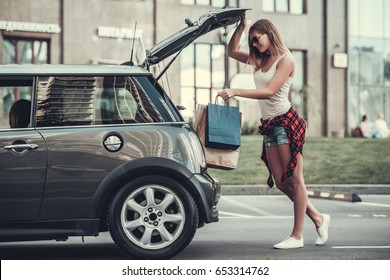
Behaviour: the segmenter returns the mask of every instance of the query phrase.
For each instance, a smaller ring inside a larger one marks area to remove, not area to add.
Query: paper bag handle
[[[223,98],[221,96],[217,95],[216,95],[214,104],[218,104],[217,100],[219,96],[220,97]],[[224,100],[224,105],[230,106],[229,105],[227,100]]]

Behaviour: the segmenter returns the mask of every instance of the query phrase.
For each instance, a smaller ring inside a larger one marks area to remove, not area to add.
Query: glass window
[[[364,114],[368,114],[372,122],[376,119],[378,112],[389,112],[389,105],[385,101],[388,96],[384,95],[383,88],[379,87],[366,87],[352,86],[350,89],[350,95],[351,99],[349,105],[349,123],[351,127],[356,127],[359,123],[361,119]],[[387,114],[385,113],[385,118]],[[389,93],[389,90],[386,91]]]
[[[210,5],[210,0],[195,0],[195,4],[198,5]]]
[[[193,87],[195,82],[194,78],[195,72],[194,65],[194,45],[192,44],[186,48],[182,51],[181,58],[181,78],[180,76],[181,82],[181,86],[188,86]]]
[[[390,122],[390,115],[388,94],[390,82],[390,68],[389,64],[390,58],[390,32],[389,17],[386,16],[390,10],[390,2],[383,0],[375,0],[371,1],[359,0],[348,0],[348,6],[349,62],[348,72],[349,76],[349,90],[348,95],[349,105],[349,127],[355,127],[363,114],[369,114],[372,120],[375,118],[378,112],[383,112],[387,122]]]
[[[23,64],[27,63],[31,63],[33,59],[32,51],[33,47],[33,43],[32,41],[28,41],[18,40],[20,41],[16,41],[16,46],[18,57],[16,62],[19,63]]]
[[[33,60],[35,64],[44,64],[48,62],[48,43],[45,41],[34,41],[33,44],[33,52],[34,50],[33,56]]]
[[[348,3],[348,11],[349,15],[348,19],[349,25],[349,35],[352,36],[359,36],[360,34],[360,17],[359,12],[360,8],[359,5],[359,1],[353,0],[352,1],[350,0]]]
[[[184,5],[196,5],[211,6],[215,8],[224,8],[225,6],[232,7],[237,7],[237,0],[180,0],[180,3]]]
[[[44,64],[49,63],[49,52],[48,41],[44,40],[36,40],[32,39],[30,40],[14,38],[9,38],[5,37],[3,41],[3,64],[10,64],[14,63],[19,64],[27,63],[38,64]]]
[[[388,39],[390,38],[390,18],[389,16],[385,16],[384,19],[384,37]],[[384,4],[384,15],[390,15],[390,3],[389,1],[385,1]]]
[[[349,67],[350,83],[354,85],[359,84],[360,80],[360,76],[359,57],[359,53],[354,51],[351,51],[349,55],[349,60],[348,65],[349,63]]]
[[[373,87],[367,87],[365,88],[360,88],[359,91],[359,107],[360,117],[365,114],[369,114],[371,120],[374,121],[376,118],[378,112],[384,112],[384,101],[383,88]]]
[[[229,1],[221,0],[212,0],[211,2],[211,6],[215,7],[216,8],[221,8],[225,7],[226,2],[227,2]]]
[[[384,33],[383,10],[383,0],[372,0],[368,1],[360,1],[360,18],[359,16],[360,23],[360,34],[358,35],[369,37],[383,37]]]
[[[365,52],[360,52],[360,65],[365,66],[360,68],[360,80],[363,85],[374,85],[383,84],[383,53]]]
[[[141,88],[143,88],[144,92],[147,93],[151,101],[152,101],[151,106],[154,106],[165,122],[178,121],[182,121],[181,116],[177,112],[176,105],[172,103],[172,102],[168,97],[161,86],[153,79],[149,76],[138,76],[134,77],[138,82]]]
[[[197,103],[202,104],[206,104],[210,103],[211,100],[210,89],[206,89],[200,88],[198,89],[197,90]]]
[[[180,0],[180,3],[184,5],[194,5],[195,4],[195,0]]]
[[[360,103],[359,96],[359,86],[350,86],[349,92],[350,102],[349,100],[348,118],[350,127],[356,127],[360,122],[362,116],[360,116],[359,107],[359,101]]]
[[[390,87],[386,87],[385,90],[384,104],[384,108],[383,112],[385,115],[385,119],[388,120],[390,119]],[[389,121],[386,122],[389,124]]]
[[[180,95],[181,93],[181,100],[180,105],[184,106],[186,109],[180,112],[184,118],[189,118],[193,117],[194,113],[194,104],[196,104],[195,99],[195,88],[193,87],[189,87],[183,86],[182,85]]]
[[[222,88],[224,87],[225,79],[225,47],[222,45],[212,45],[211,57],[212,59],[212,87],[215,88]]]
[[[390,86],[390,51],[384,55],[384,74],[385,84],[386,86]]]
[[[290,7],[290,12],[293,14],[303,14],[305,9],[304,5],[304,1],[300,0],[291,0],[289,1]]]
[[[275,11],[280,12],[288,12],[289,10],[288,4],[288,0],[276,0],[275,3]]]
[[[181,56],[181,88],[180,103],[187,109],[181,113],[186,118],[190,118],[194,116],[195,111],[197,104],[206,104],[213,101],[217,93],[225,84],[225,47],[222,45],[215,45],[200,43],[196,43],[184,50]]]
[[[197,87],[206,87],[210,88],[211,86],[211,59],[210,61],[211,53],[211,48],[209,44],[198,44],[196,45],[195,54],[195,60],[196,58],[195,65],[195,82]]]
[[[377,37],[378,38],[390,38],[390,21],[389,17],[384,16],[389,14],[390,10],[390,4],[388,1],[380,0],[365,1],[359,0],[350,0],[348,3],[348,10],[349,32],[350,36],[359,36],[373,38]]]
[[[148,77],[135,77],[120,76],[116,77],[112,76],[102,77],[83,77],[44,77],[40,78],[38,87],[37,118],[36,122],[38,127],[58,126],[66,126],[112,124],[141,123],[149,123],[171,121],[177,117],[172,106],[152,85]]]
[[[292,53],[294,56],[296,63],[294,78],[291,91],[291,102],[294,107],[301,116],[308,121],[308,100],[309,88],[306,83],[306,53],[303,51],[293,50]]]
[[[262,7],[264,12],[274,12],[275,10],[275,0],[263,0],[262,3]]]
[[[306,12],[306,0],[263,0],[262,3],[262,8],[264,12],[279,12],[295,14],[302,14]]]
[[[3,59],[2,63],[5,64],[9,64],[16,63],[16,43],[12,40],[3,40]]]
[[[28,127],[30,123],[31,107],[31,102],[33,79],[31,78],[27,78],[25,79],[0,79],[0,129],[17,128],[21,128]]]

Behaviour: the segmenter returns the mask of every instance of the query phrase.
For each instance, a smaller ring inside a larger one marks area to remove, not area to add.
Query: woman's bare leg
[[[287,179],[287,183],[289,184],[292,189],[293,194],[294,212],[294,225],[293,230],[291,236],[295,237],[296,239],[300,239],[302,236],[304,226],[304,222],[305,214],[307,209],[308,201],[308,195],[306,187],[303,180],[303,174],[302,161],[300,157],[298,157],[297,165],[295,170],[292,176]]]
[[[284,168],[288,163],[290,159],[290,151],[287,144],[283,145],[275,146],[271,147],[267,147],[267,158],[270,164],[270,167],[276,184],[278,188],[290,198],[290,200],[294,202],[294,193],[291,185],[288,180],[282,183],[281,178]],[[311,202],[307,200],[307,206],[305,211],[317,228],[321,226],[322,222],[322,214],[313,206]],[[301,155],[299,155],[299,166],[297,166],[296,172],[301,181],[304,182],[303,177],[303,164]],[[303,188],[306,189],[306,187]]]

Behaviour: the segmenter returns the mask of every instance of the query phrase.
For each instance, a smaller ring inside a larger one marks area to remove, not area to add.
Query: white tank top
[[[259,100],[260,109],[261,111],[262,119],[269,119],[279,115],[284,114],[291,108],[291,104],[288,99],[289,90],[293,81],[293,77],[289,77],[282,86],[277,92],[271,99],[263,99]],[[276,71],[277,64],[281,58],[285,56],[285,54],[276,60],[267,72],[262,72],[262,69],[257,70],[254,74],[254,81],[257,89],[266,88],[274,75]]]

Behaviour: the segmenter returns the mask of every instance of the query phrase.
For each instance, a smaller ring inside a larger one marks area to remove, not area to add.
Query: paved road
[[[299,260],[303,259],[324,260],[350,260],[361,259],[366,260],[379,259],[390,260],[390,196],[361,196],[363,202],[357,203],[317,199],[310,199],[319,210],[330,214],[332,218],[330,232],[330,238],[326,246],[315,246],[316,234],[315,229],[309,218],[306,219],[304,232],[305,244],[304,249],[288,250],[274,250],[272,246],[287,237],[291,231],[293,222],[292,211],[292,204],[283,196],[225,196],[220,205],[221,217],[220,223],[198,230],[196,237],[186,250],[175,258],[180,259],[244,259],[253,260],[270,259],[283,260],[290,259]]]
[[[283,196],[274,195],[270,196],[224,196],[220,204],[220,221],[214,224],[210,224],[198,230],[193,241],[185,250],[174,258],[178,260],[226,260],[230,259],[251,260],[302,260],[306,259],[319,260],[353,260],[357,259],[368,260],[390,260],[390,196],[386,195],[377,196],[369,195],[361,196],[363,202],[355,203],[322,199],[310,199],[317,208],[331,215],[330,239],[326,245],[321,247],[315,246],[316,233],[312,222],[307,218],[304,231],[305,247],[301,249],[291,250],[278,250],[272,249],[272,245],[284,239],[291,231],[293,219],[292,214],[292,204]],[[108,233],[104,233],[98,237],[88,237],[83,244],[80,237],[72,238],[65,242],[46,241],[15,243],[0,243],[0,259],[125,259],[113,243]]]

